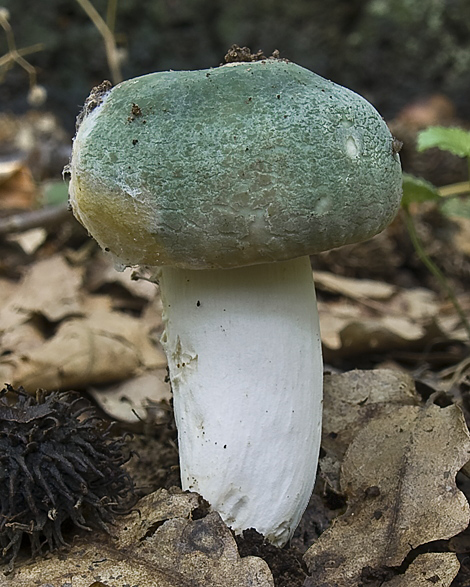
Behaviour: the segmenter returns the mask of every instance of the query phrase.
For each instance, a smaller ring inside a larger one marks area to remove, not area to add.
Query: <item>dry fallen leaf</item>
[[[162,489],[142,499],[128,516],[119,520],[113,530],[115,539],[96,533],[80,537],[66,554],[51,554],[47,560],[36,560],[34,564],[21,566],[11,575],[4,577],[0,576],[0,587],[30,587],[34,585],[89,587],[94,583],[115,587],[208,587],[274,587],[272,576],[266,563],[258,557],[240,558],[234,538],[217,513],[213,512],[200,519],[192,520],[191,515],[200,505],[199,496],[179,490],[166,491]]]
[[[409,566],[404,574],[396,576],[382,585],[385,587],[449,587],[456,576],[460,568],[460,564],[456,555],[452,553],[425,553],[417,557]]]
[[[0,161],[0,209],[4,210],[11,209],[27,209],[32,207],[36,203],[37,197],[37,192],[31,171],[25,163],[19,159],[15,160],[5,161]]]
[[[81,388],[91,384],[97,384],[129,379],[141,369],[165,368],[166,358],[162,350],[153,345],[141,321],[118,312],[96,312],[85,318],[73,319],[62,322],[54,336],[39,347],[19,355],[9,355],[0,362],[0,373],[7,371],[12,373],[10,379],[12,385],[22,385],[28,390],[44,389]]]
[[[41,347],[45,341],[45,337],[36,326],[33,322],[25,322],[8,331],[1,336],[1,341],[2,353],[8,356],[17,353],[15,354],[21,355],[30,351],[33,349]]]
[[[385,312],[381,315],[373,316],[367,311],[356,304],[342,301],[331,303],[322,302],[318,303],[325,361],[331,362],[336,359],[350,357],[370,353],[380,353],[405,349],[421,349],[435,340],[444,340],[453,334],[444,332],[436,320],[428,316],[422,319],[400,315],[397,311],[390,315]],[[439,306],[436,306],[436,317],[439,312]]]
[[[404,405],[417,405],[420,399],[415,390],[413,379],[407,374],[396,370],[386,369],[377,369],[373,370],[355,370],[339,374],[325,373],[324,378],[324,390],[322,436],[322,448],[342,460],[348,446],[359,431],[364,428],[368,421],[388,413]]]
[[[470,257],[470,218],[466,218],[453,216],[452,219],[455,224],[458,228],[455,240],[456,247],[462,251],[466,255]]]
[[[324,452],[319,464],[322,477],[334,491],[340,492],[340,468],[345,452],[356,434],[372,419],[388,413],[404,405],[417,405],[419,401],[412,378],[407,374],[396,370],[386,369],[377,369],[373,370],[355,370],[339,374],[324,373],[324,390],[322,436],[322,448]]]
[[[157,285],[145,279],[131,279],[135,269],[130,267],[126,268],[122,271],[117,271],[111,257],[104,253],[100,253],[94,258],[92,263],[89,263],[87,282],[89,290],[93,292],[99,291],[99,289],[110,284],[118,284],[134,296],[142,298],[149,301],[156,297],[158,290]]]
[[[408,319],[420,321],[435,317],[440,313],[440,301],[438,296],[435,292],[422,288],[400,290],[400,293],[394,299],[391,307],[394,312],[406,315]]]
[[[23,319],[33,314],[41,314],[52,322],[56,322],[68,316],[79,314],[81,309],[79,292],[82,280],[83,269],[70,266],[59,254],[47,259],[35,262],[23,279],[14,296],[11,297],[4,310],[17,312]],[[0,327],[4,327],[1,321]]]
[[[327,272],[314,270],[314,280],[317,288],[340,294],[353,299],[362,299],[366,298],[376,300],[389,300],[396,292],[398,288],[396,286],[382,282],[365,279],[357,279],[341,276]]]
[[[424,288],[417,288],[408,290],[378,282],[334,276],[324,272],[315,272],[319,288],[334,292],[353,301],[345,299],[318,302],[325,361],[330,363],[343,358],[372,353],[379,353],[402,350],[419,350],[428,347],[437,340],[466,340],[468,336],[459,323],[459,319],[452,307],[449,316],[443,312],[443,306],[437,294]]]
[[[445,408],[430,405],[424,408],[409,406],[399,408],[383,417],[373,419],[356,435],[345,456],[342,468],[341,487],[348,497],[348,508],[304,555],[311,575],[305,587],[331,586],[346,587],[358,584],[365,571],[378,573],[383,568],[400,566],[410,550],[430,541],[450,538],[467,527],[469,520],[469,506],[464,496],[456,487],[455,480],[456,473],[470,459],[470,437],[460,410],[456,405]]]
[[[0,309],[4,306],[11,297],[11,296],[15,294],[18,288],[17,284],[13,281],[0,277]]]
[[[48,234],[45,228],[39,227],[41,228],[35,228],[16,234],[10,235],[8,239],[9,241],[13,241],[19,244],[23,251],[29,255],[31,255],[37,251],[42,244],[46,241]]]
[[[89,392],[95,401],[107,415],[118,421],[132,423],[147,419],[147,407],[152,403],[157,403],[165,400],[169,402],[172,397],[170,386],[165,380],[167,376],[167,368],[162,368],[144,374],[104,389],[91,388]]]

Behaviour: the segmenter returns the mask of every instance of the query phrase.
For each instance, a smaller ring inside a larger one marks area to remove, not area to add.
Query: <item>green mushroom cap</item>
[[[263,61],[231,64],[208,70],[155,73],[123,82],[101,96],[83,117],[75,138],[71,166],[70,198],[74,213],[97,241],[125,265],[169,265],[192,269],[226,268],[291,259],[366,239],[381,231],[396,215],[401,196],[401,168],[391,135],[381,116],[364,98],[293,63],[271,59]]]

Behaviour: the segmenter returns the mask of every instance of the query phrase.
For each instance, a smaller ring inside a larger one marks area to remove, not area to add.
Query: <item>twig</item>
[[[440,371],[440,378],[445,379],[451,377],[450,382],[446,385],[446,390],[450,391],[455,384],[460,380],[463,374],[470,366],[470,357],[466,357],[456,365]]]
[[[16,50],[17,54],[21,57],[44,50],[46,44],[42,43],[36,43],[36,44],[23,48]],[[4,55],[0,57],[0,68],[6,67],[15,62],[12,56],[10,51]]]
[[[103,38],[105,46],[106,54],[113,84],[119,83],[122,79],[119,56],[115,41],[114,34],[89,0],[77,0],[77,1],[86,13],[97,29]]]
[[[117,4],[118,0],[108,0],[107,9],[107,13],[106,22],[108,27],[114,36],[115,31],[115,27],[117,8]]]
[[[17,63],[21,67],[28,73],[30,86],[31,89],[36,85],[37,81],[36,69],[23,56],[24,54],[37,51],[42,50],[44,44],[38,44],[34,45],[28,49],[18,50],[16,46],[13,30],[8,20],[8,14],[1,10],[0,11],[0,26],[5,31],[8,49],[8,52],[0,58],[0,67],[4,70],[3,74],[0,74],[0,80],[2,79],[13,63]]]
[[[466,315],[456,297],[452,288],[444,275],[427,254],[424,249],[418,237],[412,216],[408,208],[404,206],[403,210],[405,217],[406,226],[412,243],[419,258],[437,280],[448,296],[456,311],[460,318],[470,340],[470,323]]]
[[[5,218],[0,218],[0,236],[4,236],[15,233],[24,232],[33,228],[44,227],[56,224],[72,217],[67,203],[55,206],[50,206],[37,210],[14,214]]]
[[[463,182],[447,185],[437,189],[440,196],[445,198],[450,197],[454,197],[464,195],[468,195],[470,192],[470,182],[466,181],[467,182]]]

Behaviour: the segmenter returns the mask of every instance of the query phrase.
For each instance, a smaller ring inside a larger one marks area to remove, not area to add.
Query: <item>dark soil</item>
[[[264,53],[261,49],[254,53],[253,53],[249,47],[241,47],[235,44],[230,47],[224,58],[224,63],[245,62],[249,62],[260,61],[268,59]],[[280,59],[280,54],[278,50],[274,50],[272,54],[269,59]]]
[[[263,559],[267,563],[270,568],[274,578],[276,587],[289,587],[302,586],[307,576],[307,570],[302,560],[302,552],[293,547],[280,549],[274,546],[265,540],[263,536],[253,529],[249,529],[244,531],[242,536],[235,536],[240,556],[257,556]]]

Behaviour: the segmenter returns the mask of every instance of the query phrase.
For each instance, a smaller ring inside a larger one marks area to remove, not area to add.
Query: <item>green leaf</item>
[[[427,201],[436,201],[440,199],[438,192],[434,185],[427,181],[409,174],[403,173],[403,195],[401,204],[404,208],[408,207],[411,203],[416,202],[421,203]]]
[[[68,201],[68,181],[60,180],[51,180],[43,183],[42,187],[43,201],[43,205],[58,205]]]
[[[430,148],[436,147],[442,150],[448,151],[461,157],[470,157],[470,132],[464,130],[459,128],[451,128],[436,126],[432,126],[422,131],[418,135],[418,142],[417,147],[418,151],[423,151]]]
[[[458,217],[470,219],[470,198],[446,198],[442,205],[441,210],[446,216],[453,217]]]

